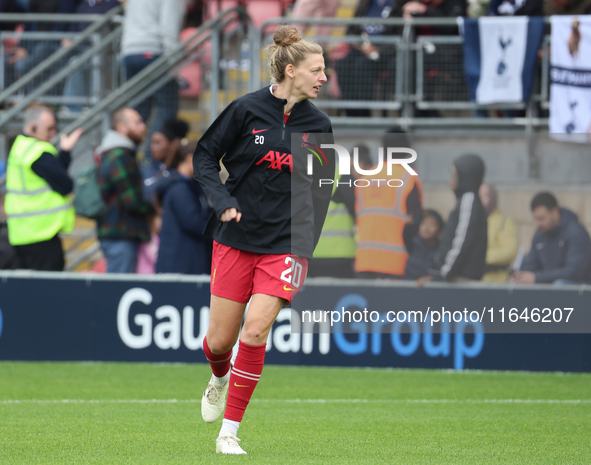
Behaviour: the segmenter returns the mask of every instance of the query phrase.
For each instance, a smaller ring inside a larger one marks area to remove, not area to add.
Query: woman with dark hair
[[[150,234],[151,238],[149,242],[144,242],[140,246],[136,270],[137,274],[154,274],[156,270],[156,265],[159,254],[159,237],[162,221],[162,208],[163,198],[169,187],[176,180],[181,177],[177,169],[183,159],[182,150],[183,144],[189,143],[185,138],[190,126],[183,120],[172,119],[166,122],[162,129],[153,133],[151,139],[151,147],[152,159],[151,163],[142,169],[143,185],[143,195],[145,200],[153,204],[156,209],[155,213],[149,216]]]
[[[182,144],[187,142],[185,138],[189,130],[189,126],[184,120],[172,119],[167,121],[163,128],[153,133],[151,139],[151,149],[152,159],[151,163],[143,168],[142,173],[144,181],[143,191],[145,200],[152,202],[155,201],[154,195],[160,190],[165,188],[165,184],[178,176],[177,169],[182,157],[180,151]]]
[[[215,211],[205,231],[213,234],[210,323],[202,348],[214,372],[202,398],[202,416],[205,421],[214,423],[225,412],[220,434],[216,442],[216,452],[226,454],[245,454],[236,435],[246,408],[262,373],[268,334],[281,308],[290,302],[302,285],[306,275],[307,264],[318,241],[332,192],[332,185],[320,186],[319,179],[334,179],[334,155],[324,164],[315,166],[313,176],[301,170],[291,144],[292,134],[302,134],[298,147],[316,136],[310,133],[333,133],[329,117],[308,100],[316,98],[321,86],[327,81],[322,47],[303,39],[295,27],[281,26],[274,32],[274,42],[269,48],[272,85],[236,99],[226,108],[208,129],[198,144],[194,156],[195,177],[201,184]],[[221,157],[230,175],[224,186],[219,179]],[[232,350],[240,334],[238,356],[231,367]],[[241,332],[241,325],[249,300],[250,304]],[[302,202],[292,204],[292,195]],[[299,185],[292,188],[292,181]]]

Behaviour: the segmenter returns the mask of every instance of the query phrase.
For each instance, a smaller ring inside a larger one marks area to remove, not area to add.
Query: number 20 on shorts
[[[287,256],[284,263],[290,267],[286,269],[281,273],[281,279],[292,285],[293,287],[298,288],[300,287],[303,269],[302,265],[290,256]]]

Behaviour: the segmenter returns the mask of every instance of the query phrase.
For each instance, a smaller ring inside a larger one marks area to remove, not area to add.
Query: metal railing
[[[191,37],[179,44],[167,53],[162,55],[139,73],[109,94],[90,110],[65,127],[61,132],[68,133],[79,127],[88,130],[96,127],[107,120],[112,112],[124,106],[134,106],[147,98],[169,81],[176,78],[176,73],[183,66],[194,59],[194,53],[208,41],[211,40],[211,48],[212,70],[218,70],[220,62],[220,36],[223,29],[236,20],[235,13],[239,13],[243,19],[252,27],[252,21],[249,16],[244,16],[244,7],[237,7],[223,12],[217,17],[209,20],[200,26]],[[217,72],[211,72],[211,96],[210,114],[212,121],[218,114],[218,99],[213,97],[217,95],[220,88],[219,76]],[[249,26],[249,39],[250,43],[254,42],[255,35],[253,29]],[[250,81],[249,90],[254,90],[254,81]]]
[[[49,63],[49,67],[37,72],[28,73],[25,78],[34,73],[36,77],[26,80],[31,89],[21,94],[26,89],[19,78],[12,86],[15,90],[8,92],[10,88],[3,92],[5,96],[2,102],[16,104],[11,110],[0,117],[0,129],[32,102],[65,105],[76,104],[90,106],[98,102],[104,93],[105,85],[101,71],[101,53],[118,42],[121,36],[121,27],[102,39],[98,34],[91,35],[90,40],[91,44],[80,50],[78,54],[68,46],[70,53],[64,55],[60,58],[56,57],[57,53],[51,56],[42,63]],[[64,94],[65,90],[58,89],[58,95],[49,92],[71,78],[73,73],[88,66],[92,69],[88,95],[78,96],[68,96]],[[24,38],[56,42],[76,36],[72,34],[46,33],[29,33],[23,34]],[[0,39],[6,36],[0,33]]]
[[[513,128],[529,131],[535,128],[546,128],[548,120],[539,116],[538,109],[548,109],[549,79],[549,37],[545,37],[542,48],[543,52],[541,72],[535,76],[534,87],[529,103],[502,103],[491,105],[481,105],[469,100],[467,88],[464,78],[463,39],[462,35],[424,36],[418,34],[420,27],[458,28],[457,18],[414,18],[410,20],[399,18],[323,18],[295,19],[289,18],[289,24],[298,23],[308,26],[317,25],[330,25],[341,29],[354,25],[380,24],[386,27],[396,27],[402,32],[398,35],[374,36],[370,38],[373,45],[393,47],[396,53],[388,55],[395,63],[386,63],[388,77],[366,85],[383,86],[386,80],[393,81],[396,90],[388,95],[377,91],[369,98],[340,98],[323,91],[314,102],[319,107],[325,109],[356,109],[383,110],[381,115],[374,113],[373,118],[342,117],[337,114],[331,116],[333,127],[387,127],[394,124],[399,124],[407,128],[470,127]],[[262,48],[271,42],[271,36],[264,33],[268,25],[285,22],[286,18],[273,18],[263,23],[259,31],[258,47],[253,53],[252,71],[262,86],[268,82],[260,60]],[[337,43],[360,44],[365,40],[357,36],[335,35],[309,38],[325,46],[328,68],[338,69],[339,61],[330,57]],[[525,117],[489,118],[485,117],[473,118],[472,110],[516,109],[525,110]],[[436,70],[444,74],[447,81],[433,84],[426,76],[426,72]],[[440,113],[438,118],[421,116],[425,110],[433,110]],[[341,75],[337,72],[337,79],[340,87]]]
[[[19,100],[17,104],[5,112],[0,115],[0,129],[9,122],[17,115],[21,113],[29,105],[34,102],[46,92],[68,77],[71,73],[83,66],[94,57],[110,46],[116,41],[120,39],[122,32],[121,28],[118,28],[104,38],[81,54],[75,57],[70,63],[44,82],[23,98]],[[52,61],[56,58],[53,57],[46,61]]]
[[[67,47],[62,47],[54,53],[47,59],[38,64],[31,71],[8,87],[0,92],[0,104],[6,101],[42,75],[45,72],[65,58],[79,46],[83,44],[98,32],[113,22],[123,9],[121,5],[102,15],[57,14],[50,15],[28,14],[6,14],[0,15],[3,21],[18,23],[40,22],[63,23],[78,23],[93,22],[82,33],[73,35],[72,43]],[[11,36],[19,38],[20,37],[35,36],[35,33],[4,33],[5,37]],[[55,33],[44,33],[43,36],[47,34],[50,38]],[[55,37],[62,37],[65,35],[58,33]]]

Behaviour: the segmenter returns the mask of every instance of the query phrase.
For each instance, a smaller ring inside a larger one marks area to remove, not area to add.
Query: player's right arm
[[[240,212],[240,207],[236,198],[232,197],[221,181],[219,175],[221,158],[232,146],[240,135],[243,122],[243,113],[236,101],[232,101],[210,126],[200,140],[194,152],[193,162],[195,179],[200,183],[218,218],[225,222],[234,219],[239,220]]]

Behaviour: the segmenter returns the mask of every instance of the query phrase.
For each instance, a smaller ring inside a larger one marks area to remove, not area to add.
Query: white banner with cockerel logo
[[[550,77],[551,81],[550,98],[550,133],[556,135],[563,134],[582,135],[568,138],[573,141],[586,142],[591,131],[591,15],[585,16],[552,16],[551,21],[552,30],[551,37],[551,66]]]

